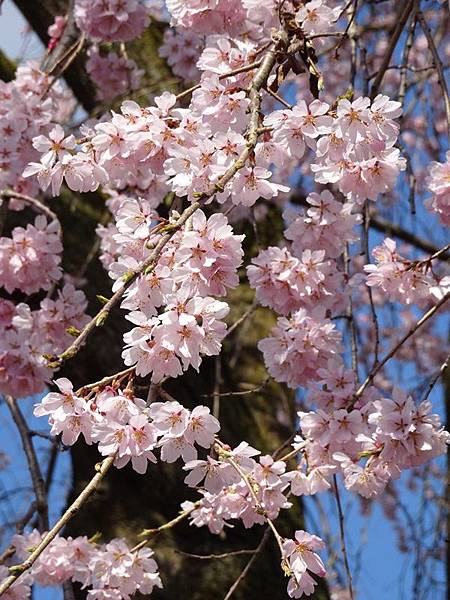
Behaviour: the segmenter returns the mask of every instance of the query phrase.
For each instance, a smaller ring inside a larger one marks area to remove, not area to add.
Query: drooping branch
[[[217,181],[212,183],[206,191],[193,194],[198,200],[185,209],[179,218],[173,223],[167,225],[161,229],[162,235],[148,258],[137,269],[126,276],[122,287],[118,289],[97,314],[83,329],[80,334],[70,346],[50,364],[55,367],[59,366],[65,361],[75,356],[89,335],[108,318],[111,310],[118,304],[125,292],[141,274],[148,273],[154,269],[163,250],[175,233],[181,229],[188,220],[204,202],[210,199],[218,192],[223,191],[226,185],[246,164],[257,143],[260,132],[259,125],[261,102],[261,91],[266,84],[272,70],[277,60],[278,53],[287,47],[288,40],[287,35],[283,30],[273,35],[273,41],[270,48],[261,61],[260,65],[255,74],[249,90],[250,106],[250,117],[245,136],[247,142],[245,148],[234,162]]]

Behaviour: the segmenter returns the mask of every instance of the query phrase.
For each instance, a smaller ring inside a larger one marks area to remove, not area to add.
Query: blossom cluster
[[[361,217],[355,204],[351,202],[338,202],[329,190],[324,190],[320,193],[311,192],[305,199],[307,209],[299,214],[288,208],[285,212],[285,217],[289,223],[284,236],[292,242],[292,251],[295,256],[301,256],[303,249],[320,250],[325,251],[326,256],[330,258],[337,258],[343,253],[346,243],[351,243],[358,240],[358,236],[355,231],[355,226],[361,222]]]
[[[247,273],[250,284],[256,291],[256,297],[261,305],[273,308],[278,314],[285,315],[301,308],[311,309],[319,304],[325,309],[334,310],[342,305],[344,280],[343,273],[337,270],[335,261],[325,260],[325,250],[312,251],[308,249],[303,251],[300,258],[296,258],[285,248],[270,247],[260,252],[247,269]]]
[[[207,449],[212,445],[215,435],[221,428],[206,406],[197,406],[191,412],[175,401],[155,402],[148,407],[145,401],[136,397],[132,391],[126,388],[122,390],[110,386],[105,388],[97,394],[84,396],[74,392],[71,382],[65,378],[54,380],[60,392],[49,392],[35,407],[34,412],[36,416],[48,416],[52,435],[62,435],[62,442],[66,445],[73,445],[82,434],[87,444],[98,443],[98,450],[104,456],[115,456],[114,466],[120,468],[131,462],[133,469],[139,473],[146,473],[148,462],[157,462],[153,450],[157,448],[161,448],[161,460],[172,463],[181,456],[185,462],[196,459],[197,455],[195,444]]]
[[[385,296],[391,300],[395,300],[407,305],[411,304],[424,305],[431,300],[439,299],[448,292],[450,285],[449,276],[439,277],[433,272],[432,261],[428,259],[412,261],[405,258],[398,253],[396,242],[387,237],[382,244],[373,249],[372,253],[377,263],[364,265],[364,270],[368,274],[366,280],[367,286],[380,288]]]
[[[101,55],[97,47],[93,46],[88,50],[88,59],[86,62],[86,70],[97,88],[97,97],[99,100],[108,101],[131,90],[138,89],[141,83],[141,79],[144,71],[138,68],[133,59],[123,57],[112,51],[105,55]]]
[[[202,355],[212,356],[218,353],[227,327],[222,320],[228,313],[228,305],[212,296],[224,296],[228,289],[236,287],[239,282],[237,271],[243,256],[241,244],[243,236],[234,234],[225,216],[219,213],[207,217],[202,210],[197,210],[192,217],[188,228],[176,233],[163,250],[156,266],[138,278],[126,291],[121,306],[130,312],[126,317],[135,327],[123,336],[126,346],[122,355],[127,366],[135,365],[137,374],[146,375],[151,372],[153,382],[157,383],[167,376],[176,377],[191,366],[198,370]],[[108,266],[110,275],[116,280],[113,289],[119,289],[123,283],[123,276],[136,270],[149,256],[158,239],[157,216],[148,201],[124,197],[116,197],[109,207],[115,212],[115,224],[100,230],[104,261],[112,260]]]
[[[101,544],[88,540],[86,536],[74,538],[69,537],[65,538],[58,535],[39,557],[28,574],[23,575],[5,594],[5,600],[28,600],[31,596],[31,584],[36,583],[43,586],[60,585],[67,581],[79,583],[83,589],[88,588],[86,597],[90,600],[129,600],[138,591],[143,594],[151,594],[154,587],[162,587],[157,564],[153,557],[153,552],[150,548],[131,549],[123,539],[114,539],[107,543]],[[14,536],[12,541],[18,558],[26,561],[31,550],[39,544],[45,534],[34,530],[30,533]],[[0,572],[0,581],[7,576],[7,568],[2,566]]]
[[[301,431],[306,440],[305,453],[308,458],[308,468],[320,467],[325,474],[341,471],[346,488],[367,498],[380,494],[392,479],[397,479],[402,471],[425,463],[431,458],[445,453],[447,445],[450,441],[450,434],[442,427],[439,416],[431,413],[431,404],[428,400],[416,405],[412,398],[399,389],[394,388],[391,398],[383,398],[373,389],[368,390],[361,401],[352,407],[353,387],[351,374],[341,369],[339,377],[331,376],[338,365],[331,363],[327,371],[322,371],[321,385],[326,384],[326,391],[311,391],[311,396],[316,399],[320,407],[315,411],[299,413]]]
[[[319,369],[324,367],[329,359],[338,355],[342,349],[341,342],[341,334],[330,320],[323,317],[323,313],[321,309],[308,315],[306,309],[302,308],[291,314],[289,318],[283,317],[279,318],[276,325],[271,331],[271,336],[263,339],[258,343],[258,347],[263,353],[266,366],[269,372],[277,381],[286,382],[289,387],[295,388],[317,379]]]
[[[202,498],[196,507],[190,502],[185,502],[182,509],[195,508],[190,515],[191,523],[198,527],[207,526],[212,533],[219,533],[229,520],[240,519],[246,528],[265,522],[267,517],[275,520],[282,508],[288,508],[292,505],[287,500],[289,481],[285,474],[286,466],[285,461],[275,460],[269,455],[259,457],[259,461],[254,459],[260,452],[243,441],[234,449],[227,447],[220,451],[217,459],[208,456],[206,460],[196,460],[187,463],[183,468],[189,472],[184,481],[192,488],[203,482]],[[258,502],[256,506],[254,495],[250,493],[249,484],[253,486]],[[241,473],[230,463],[228,458],[240,467]],[[247,482],[240,474],[244,472]]]
[[[323,577],[327,574],[323,563],[317,552],[325,547],[324,543],[318,536],[312,535],[303,530],[295,531],[295,539],[288,539],[283,542],[283,559],[285,562],[286,573],[290,575],[287,591],[289,596],[293,598],[299,598],[306,594],[308,596],[314,593],[314,589],[316,582],[309,572]]]
[[[434,194],[431,199],[426,202],[428,208],[439,216],[439,218],[444,225],[450,226],[450,150],[446,155],[446,163],[432,162],[429,169],[429,176],[427,181],[429,190]]]
[[[18,192],[33,195],[38,191],[39,187],[33,180],[23,178],[22,174],[28,163],[38,159],[40,153],[34,147],[32,143],[33,138],[47,134],[53,120],[64,119],[72,107],[71,96],[62,86],[59,82],[54,82],[50,76],[42,72],[35,63],[30,63],[18,68],[14,79],[7,83],[0,81],[0,190],[11,188]],[[24,205],[14,200],[8,203],[10,209],[21,209]],[[46,96],[42,99],[45,92]]]
[[[196,80],[199,74],[199,71],[196,65],[201,53],[203,46],[200,36],[188,30],[182,31],[167,29],[164,33],[163,42],[158,51],[160,56],[165,58],[173,73],[188,82]]]
[[[105,0],[101,2],[94,0],[75,0],[74,13],[76,22],[81,31],[93,41],[111,42],[116,41],[126,42],[134,39],[140,35],[149,24],[149,4],[143,0]]]
[[[276,14],[279,3],[275,0],[216,0],[205,2],[200,2],[196,0],[167,0],[167,7],[172,17],[171,24],[181,31],[190,30],[199,33],[214,33],[232,36],[243,33],[257,38],[261,36],[261,30],[265,32],[270,31],[271,27],[277,26]],[[285,3],[285,8],[293,13],[299,26],[308,34],[325,33],[331,30],[341,14],[341,8],[337,7],[331,8],[325,0],[314,0],[305,5],[290,1]]]
[[[392,101],[386,96],[379,94],[372,102],[369,98],[361,97],[351,102],[345,98],[338,101],[336,111],[332,111],[327,103],[315,100],[308,106],[304,100],[300,100],[292,109],[277,110],[267,116],[264,121],[265,126],[274,128],[273,140],[281,146],[291,158],[298,160],[303,156],[307,147],[315,153],[315,159],[311,164],[311,169],[315,176],[316,182],[323,184],[333,184],[351,201],[361,203],[367,199],[376,200],[379,194],[391,190],[399,174],[406,166],[406,160],[400,156],[400,152],[394,145],[398,137],[399,127],[395,120],[401,113],[401,106],[399,102]]]
[[[286,472],[286,462],[267,455],[254,459],[260,452],[243,442],[233,449],[222,446],[218,451],[218,459],[197,460],[186,464],[184,469],[190,471],[184,482],[193,487],[204,481],[204,488],[201,492],[201,500],[195,504],[189,501],[182,504],[182,509],[190,511],[190,523],[198,527],[207,526],[211,533],[219,534],[231,519],[240,519],[246,528],[263,523],[268,519],[276,519],[281,509],[289,508],[291,504],[287,499],[289,485],[296,475],[296,472]],[[309,572],[324,577],[326,573],[323,563],[315,551],[325,547],[321,539],[304,531],[296,531],[294,540],[282,540],[282,565],[286,574],[290,576],[287,590],[290,597],[299,598],[304,594],[308,595],[313,592],[316,582]],[[298,491],[292,483],[291,493]]]
[[[10,237],[0,237],[0,286],[4,287],[9,294],[18,289],[26,294],[33,294],[41,289],[48,290],[61,278],[62,272],[60,264],[61,260],[62,245],[59,222],[55,221],[48,223],[45,217],[41,215],[34,220],[34,225],[28,224],[26,228],[20,227],[14,228]]]
[[[43,391],[45,384],[50,382],[54,369],[50,368],[44,355],[63,352],[73,339],[68,332],[73,328],[77,330],[83,327],[89,319],[85,313],[87,302],[83,292],[75,289],[72,284],[65,284],[57,293],[55,299],[46,298],[41,301],[38,309],[32,311],[28,304],[24,303],[15,304],[7,299],[0,299],[0,393],[9,394],[16,398],[31,396]]]

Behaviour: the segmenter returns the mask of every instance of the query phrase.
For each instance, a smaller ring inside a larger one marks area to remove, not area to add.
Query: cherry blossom
[[[450,223],[450,150],[446,155],[446,163],[432,162],[429,168],[428,186],[433,195],[431,199],[426,202],[428,208],[437,214],[442,222],[448,226]]]
[[[96,41],[128,41],[138,37],[149,24],[148,9],[142,0],[109,0],[99,3],[94,0],[76,0],[74,8],[75,18],[78,26],[87,36]]]
[[[123,94],[129,90],[133,90],[139,88],[144,71],[138,68],[134,60],[117,55],[115,52],[110,52],[103,57],[95,47],[89,48],[89,57],[86,63],[86,70],[96,86],[98,100],[111,100],[118,96]]]

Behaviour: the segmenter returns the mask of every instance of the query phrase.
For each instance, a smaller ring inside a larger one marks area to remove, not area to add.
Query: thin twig
[[[255,311],[257,307],[257,303],[256,298],[251,305],[228,329],[225,334],[224,338],[228,336],[238,327]]]
[[[255,562],[256,562],[257,558],[267,543],[269,539],[270,535],[270,531],[269,527],[267,527],[261,540],[252,557],[241,572],[240,574],[229,589],[225,596],[223,600],[229,600],[238,587],[246,576]]]
[[[100,380],[93,383],[85,385],[74,393],[77,395],[83,395],[89,390],[94,390],[98,387],[100,389],[110,383],[123,378],[128,375],[133,373],[136,367],[130,367],[126,369],[109,376],[104,377]]]
[[[354,600],[353,588],[352,583],[352,577],[349,564],[345,540],[345,535],[344,518],[338,486],[337,481],[336,475],[333,475],[334,488],[334,492],[337,506],[339,522],[340,537],[341,543],[341,549],[343,556],[343,560],[345,569],[347,576],[347,580],[350,599]]]
[[[38,515],[39,530],[42,532],[48,530],[49,525],[48,514],[48,504],[45,484],[32,440],[32,435],[29,429],[26,421],[18,406],[17,401],[9,395],[4,395],[5,401],[8,408],[19,432],[26,458],[36,499],[36,508]]]
[[[294,105],[289,104],[285,99],[269,87],[265,87],[265,91],[281,104],[287,108],[292,110],[293,106]]]
[[[417,21],[415,14],[417,7],[417,0],[413,8],[412,18],[410,24],[408,35],[403,54],[402,59],[402,63],[400,66],[400,82],[399,87],[398,100],[403,107],[407,86],[407,73],[411,68],[408,63],[411,50],[413,45],[415,29]]]
[[[406,23],[413,8],[415,0],[409,0],[398,18],[396,26],[390,38],[390,42],[384,53],[384,58],[371,88],[370,97],[373,100],[378,93],[382,80],[387,69],[393,53]]]
[[[156,528],[149,529],[145,529],[141,532],[140,537],[146,538],[140,542],[132,548],[130,552],[136,552],[142,548],[149,543],[150,539],[156,535],[161,532],[172,528],[179,523],[187,518],[199,505],[199,501],[198,501],[171,520]]]
[[[260,391],[271,381],[271,376],[268,376],[261,384],[249,390],[236,391],[219,393],[218,396],[221,398],[227,397],[242,396],[249,395]],[[210,398],[212,394],[204,394],[200,397]]]
[[[44,204],[38,200],[34,198],[15,191],[13,190],[7,189],[0,192],[0,197],[6,200],[13,199],[17,199],[32,205],[38,212],[40,212],[46,216],[52,221],[56,221],[59,225],[59,221],[57,215],[49,208]]]
[[[350,405],[351,408],[359,397],[360,398],[365,390],[370,384],[381,369],[395,354],[402,345],[426,322],[435,315],[438,310],[450,299],[450,292],[440,299],[439,302],[423,315],[408,331],[400,340],[397,344],[395,344],[379,363],[374,367],[363,383],[355,393]]]
[[[441,376],[444,374],[449,365],[450,361],[450,354],[449,354],[446,359],[428,385],[427,390],[423,398],[423,401],[427,400],[432,390]]]
[[[426,37],[429,49],[433,57],[433,59],[444,98],[444,103],[446,115],[448,136],[450,140],[450,98],[442,61],[441,60],[436,45],[434,41],[432,32],[423,14],[420,10],[417,14],[417,18]]]
[[[220,394],[221,372],[221,356],[219,353],[215,358],[214,388],[213,395],[213,416],[218,419],[220,411]]]
[[[190,553],[175,549],[175,553],[176,553],[189,558],[203,560],[207,560],[222,559],[234,556],[253,554],[258,550],[256,549],[245,549],[233,551],[228,552],[220,554],[214,554],[202,555]]]

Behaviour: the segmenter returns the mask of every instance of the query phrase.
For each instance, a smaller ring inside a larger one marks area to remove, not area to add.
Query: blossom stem
[[[219,447],[219,453],[223,455],[225,459],[238,473],[246,485],[255,503],[256,511],[264,517],[275,538],[280,550],[281,556],[283,556],[283,551],[282,538],[271,519],[267,516],[267,512],[261,504],[257,496],[251,481],[250,481],[248,476],[240,466],[224,448],[224,445],[219,441],[216,442]]]

